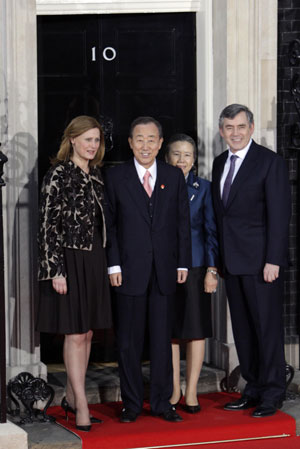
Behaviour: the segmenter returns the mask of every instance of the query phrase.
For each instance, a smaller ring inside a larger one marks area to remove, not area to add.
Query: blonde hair
[[[95,128],[99,129],[100,133],[100,144],[98,150],[94,159],[89,162],[90,166],[101,166],[105,151],[105,140],[103,131],[101,126],[99,122],[94,118],[86,115],[82,115],[74,118],[65,129],[60,146],[59,150],[55,157],[51,161],[52,164],[55,164],[59,162],[64,162],[69,160],[73,152],[73,147],[71,142],[71,138],[75,138],[88,131]]]

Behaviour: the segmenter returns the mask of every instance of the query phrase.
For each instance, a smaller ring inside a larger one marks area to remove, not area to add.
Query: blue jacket
[[[190,172],[187,179],[187,183],[190,211],[190,212],[192,247],[192,267],[205,266],[218,266],[218,250],[217,233],[211,193],[211,183],[205,179],[197,177],[191,172]]]

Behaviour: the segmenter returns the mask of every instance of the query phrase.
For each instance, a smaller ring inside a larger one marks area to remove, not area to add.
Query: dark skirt
[[[110,293],[105,252],[102,243],[101,227],[95,226],[93,246],[92,251],[71,249],[65,248],[64,252],[67,276],[67,284],[68,290],[66,295],[61,295],[55,292],[52,286],[52,280],[40,281],[40,297],[37,316],[37,323],[36,327],[38,331],[50,333],[67,334],[85,333],[91,329],[97,329],[110,328],[112,325]]]
[[[189,270],[187,282],[183,284],[177,284],[176,292],[172,306],[172,338],[177,339],[204,339],[212,336],[211,303],[211,294],[205,293],[204,290],[204,280],[206,273],[206,267],[194,267]]]

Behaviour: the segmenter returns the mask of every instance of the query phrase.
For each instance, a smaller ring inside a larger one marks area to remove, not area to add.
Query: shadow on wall
[[[35,348],[39,345],[39,334],[34,332],[35,324],[35,308],[38,295],[37,266],[37,240],[38,218],[38,192],[37,153],[37,143],[30,133],[20,132],[15,135],[10,142],[8,154],[7,185],[7,243],[9,281],[8,285],[9,311],[9,320],[8,327],[11,347],[21,349],[27,354],[35,354]],[[20,360],[11,360],[10,364],[19,364]],[[33,362],[31,359],[28,363]]]
[[[272,132],[273,134],[277,132],[276,131],[275,125],[277,121],[277,107],[275,99],[275,97],[273,97],[271,104],[271,119],[267,121],[267,125],[266,132]],[[277,147],[276,146],[276,140],[274,140],[274,147],[268,142],[266,137],[262,136],[260,139],[259,144],[268,148],[276,152],[278,151]],[[254,119],[254,124],[255,122],[255,117]]]
[[[211,161],[213,162],[214,158],[220,154],[226,149],[226,145],[224,144],[223,140],[218,132],[217,132],[213,138],[212,143],[212,149],[207,149],[205,145],[204,140],[198,137],[198,176],[202,177],[206,179],[211,179],[212,167],[212,162],[210,167],[206,165],[206,152],[212,152],[212,156]]]

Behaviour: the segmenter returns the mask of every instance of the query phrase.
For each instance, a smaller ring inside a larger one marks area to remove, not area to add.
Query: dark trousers
[[[273,284],[264,282],[262,275],[225,275],[225,280],[232,321],[233,332],[242,375],[247,382],[244,393],[265,403],[272,403],[284,399],[286,382],[285,377],[285,366],[283,324],[283,272]]]
[[[141,365],[145,331],[148,317],[150,356],[151,365],[150,372],[150,403],[152,412],[159,414],[170,408],[169,398],[171,397],[173,385],[172,374],[171,335],[170,302],[170,297],[162,295],[159,290],[155,273],[153,269],[147,292],[141,296],[129,296],[116,293],[116,329],[121,393],[124,406],[129,408],[137,413],[141,412],[143,405],[144,389]]]

